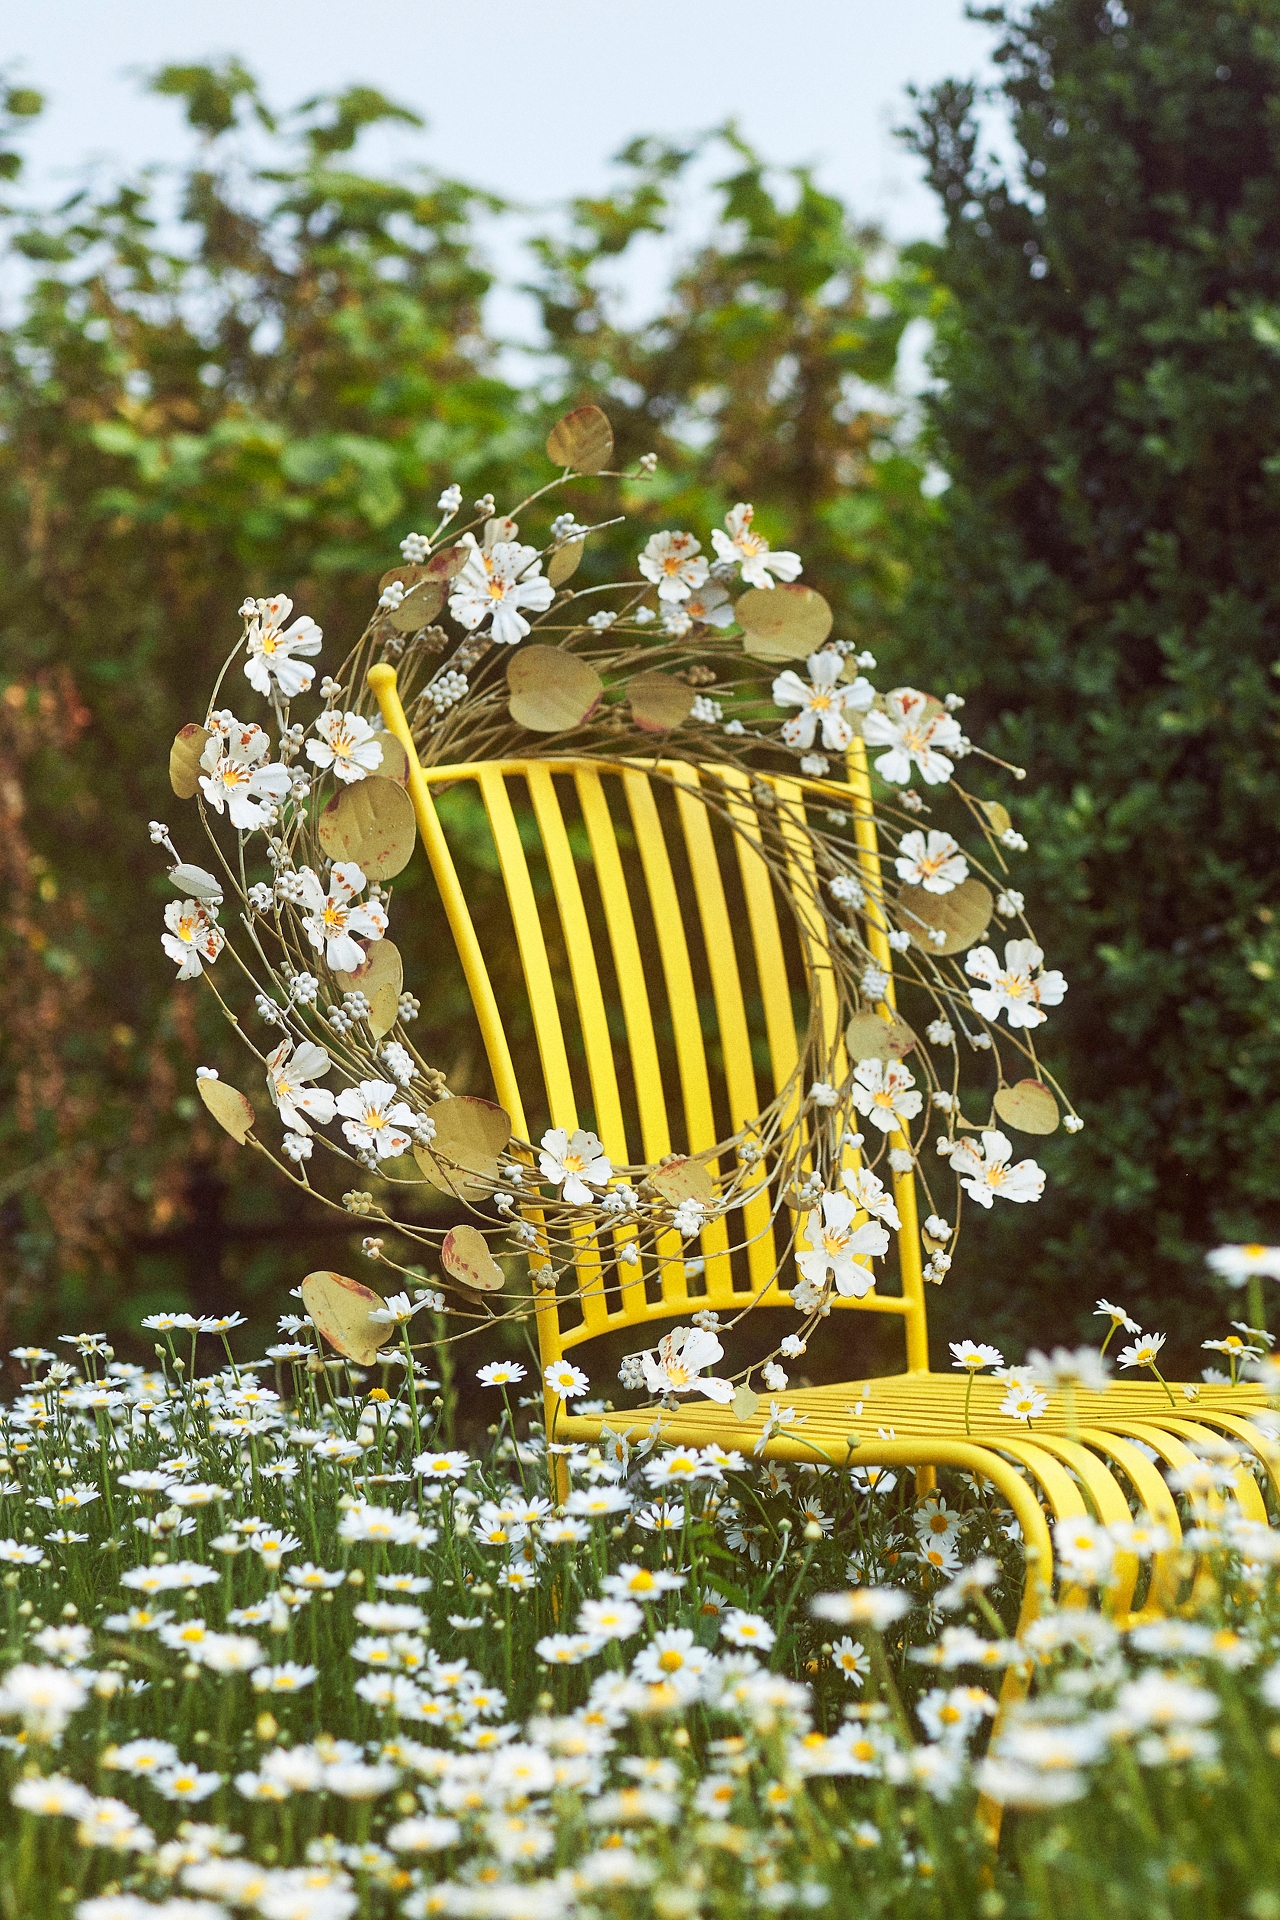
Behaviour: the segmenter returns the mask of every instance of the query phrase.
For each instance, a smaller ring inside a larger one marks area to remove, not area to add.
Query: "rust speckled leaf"
[[[211,735],[207,729],[195,723],[188,723],[176,735],[171,748],[169,762],[169,775],[172,789],[176,796],[185,800],[194,798],[197,792],[201,757]]]
[[[204,1104],[217,1123],[240,1145],[244,1144],[255,1123],[256,1116],[253,1106],[245,1095],[232,1085],[219,1079],[200,1078],[197,1082],[197,1091]]]
[[[341,1355],[362,1365],[372,1364],[378,1352],[394,1334],[390,1325],[370,1320],[370,1314],[386,1305],[382,1295],[363,1284],[331,1270],[318,1270],[306,1276],[301,1287],[303,1305],[323,1339]]]
[[[441,1263],[446,1272],[466,1286],[482,1292],[500,1291],[504,1284],[504,1274],[492,1255],[484,1236],[474,1227],[464,1224],[453,1229],[446,1235],[441,1252]]]
[[[401,872],[413,854],[416,838],[416,824],[412,803],[405,788],[390,778],[376,775],[344,787],[325,805],[316,827],[321,848],[332,861],[354,861],[370,880],[385,880]]]
[[[597,473],[607,468],[613,455],[614,441],[611,425],[601,409],[592,404],[574,410],[558,421],[549,434],[546,444],[547,455],[557,466],[569,468],[584,474]]]

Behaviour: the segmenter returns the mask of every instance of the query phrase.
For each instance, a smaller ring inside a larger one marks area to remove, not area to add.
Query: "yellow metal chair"
[[[882,898],[870,785],[862,740],[850,749],[848,789],[775,777],[737,776],[732,856],[714,836],[697,769],[685,763],[536,758],[422,768],[389,665],[368,672],[387,727],[406,748],[414,813],[474,1005],[496,1095],[526,1140],[532,1119],[571,1131],[583,1122],[570,1054],[585,1062],[591,1123],[615,1165],[654,1164],[672,1151],[704,1152],[761,1111],[756,1063],[767,1062],[770,1096],[786,1086],[798,1061],[792,985],[775,884],[761,852],[757,811],[762,784],[780,807],[803,805],[806,788],[851,810],[868,899]],[[796,1462],[911,1469],[925,1488],[937,1467],[967,1471],[998,1489],[1022,1527],[1028,1569],[1019,1627],[1038,1612],[1052,1580],[1051,1520],[1093,1511],[1105,1522],[1129,1517],[1131,1496],[1167,1529],[1176,1546],[1158,1557],[1144,1598],[1147,1610],[1171,1604],[1181,1573],[1179,1513],[1160,1470],[1192,1466],[1195,1446],[1230,1443],[1240,1450],[1233,1483],[1245,1515],[1268,1519],[1259,1473],[1280,1493],[1274,1450],[1249,1417],[1266,1404],[1260,1388],[1247,1384],[1166,1391],[1155,1381],[1116,1382],[1101,1393],[1054,1393],[1031,1434],[997,1412],[1000,1384],[974,1381],[966,1433],[964,1377],[931,1371],[914,1174],[895,1175],[901,1290],[833,1301],[836,1308],[897,1318],[906,1340],[903,1373],[785,1392],[803,1423],[768,1438],[764,1455]],[[739,1209],[741,1252],[731,1257],[727,1219],[714,1218],[702,1233],[703,1275],[691,1277],[677,1249],[663,1264],[660,1291],[641,1282],[602,1284],[600,1267],[568,1297],[542,1292],[537,1331],[544,1365],[600,1335],[713,1310],[730,1318],[750,1307],[789,1307],[789,1276],[779,1270],[768,1193],[757,1188]],[[462,786],[479,795],[510,910],[541,1066],[544,1118],[526,1114],[504,1016],[432,791]],[[766,1414],[739,1421],[730,1409],[705,1400],[661,1415],[662,1437],[678,1444],[754,1448]],[[798,850],[793,904],[806,930],[808,988],[834,1022],[833,981],[822,965],[824,927]],[[655,1414],[583,1416],[555,1407],[556,1438],[594,1442],[605,1425],[637,1435],[652,1428]],[[529,854],[547,878],[570,978],[556,982]],[[1137,1559],[1122,1555],[1112,1612],[1129,1617],[1141,1572]],[[864,938],[883,972],[893,975],[886,930],[869,911]],[[658,1029],[675,1054],[677,1088],[665,1089]],[[735,786],[731,769],[707,769],[718,796]],[[696,928],[686,923],[680,882],[696,904]],[[582,880],[593,871],[591,910]]]

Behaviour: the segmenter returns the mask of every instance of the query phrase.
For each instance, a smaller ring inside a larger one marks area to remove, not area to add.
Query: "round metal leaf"
[[[956,954],[967,950],[986,932],[994,909],[993,896],[984,883],[972,875],[947,894],[939,896],[913,885],[902,886],[897,897],[897,919],[917,949],[933,956]],[[944,937],[940,940],[931,939],[930,934],[940,932]]]
[[[683,724],[692,712],[695,694],[687,685],[658,672],[648,672],[638,676],[627,684],[626,690],[634,721],[645,732],[664,732]]]
[[[451,1230],[445,1237],[441,1252],[441,1262],[446,1272],[466,1286],[482,1292],[501,1291],[506,1277],[490,1252],[487,1242],[479,1230],[466,1223]]]
[[[398,606],[390,610],[388,617],[393,628],[399,633],[413,633],[429,624],[441,610],[445,597],[445,584],[437,577],[428,577],[418,586],[406,594]]]
[[[201,1077],[197,1082],[197,1091],[207,1109],[220,1126],[240,1145],[244,1144],[255,1123],[255,1111],[247,1097],[233,1086],[220,1080]]]
[[[585,549],[585,541],[581,539],[566,543],[553,552],[547,563],[546,576],[552,586],[558,588],[572,576],[581,562]]]
[[[375,1040],[383,1038],[395,1026],[399,1010],[399,992],[389,981],[370,995],[370,1009],[368,1024]]]
[[[586,405],[567,414],[552,429],[545,444],[548,457],[558,466],[570,468],[584,474],[600,472],[608,466],[613,454],[614,444],[613,431],[605,414],[595,405]]]
[[[402,785],[406,784],[408,775],[408,756],[401,742],[392,734],[384,730],[373,735],[383,753],[379,766],[379,777],[389,778]]]
[[[993,832],[998,836],[1008,831],[1012,824],[1008,809],[1000,802],[986,801],[979,802]]]
[[[406,593],[428,577],[426,567],[420,564],[407,563],[390,569],[379,579],[379,590],[383,591],[394,582],[404,586]]]
[[[436,1128],[431,1148],[415,1146],[414,1157],[427,1180],[441,1191],[472,1202],[487,1197],[502,1174],[499,1161],[511,1138],[511,1121],[505,1110],[494,1103],[471,1096],[457,1096],[438,1102],[427,1110]]]
[[[1021,1132],[1046,1136],[1056,1131],[1059,1123],[1059,1111],[1054,1095],[1044,1083],[1033,1079],[1024,1079],[1013,1085],[999,1088],[993,1102],[996,1114],[1009,1125]]]
[[[375,775],[341,789],[324,808],[317,823],[318,838],[325,854],[333,861],[355,861],[368,879],[382,880],[396,876],[407,865],[415,846],[416,826],[412,803],[406,790],[393,779]]]
[[[649,1175],[649,1184],[660,1196],[674,1207],[689,1199],[709,1207],[714,1203],[715,1191],[710,1172],[703,1162],[690,1159],[682,1159],[666,1163]]]
[[[821,647],[831,631],[834,613],[822,595],[812,588],[792,582],[769,589],[750,588],[735,602],[734,616],[748,635],[743,648],[750,656],[766,660],[786,660],[803,657]]]
[[[506,674],[510,691],[509,710],[513,722],[534,732],[549,733],[577,726],[588,717],[603,693],[603,681],[595,668],[579,656],[555,647],[536,645],[521,648],[512,657]]]
[[[447,582],[459,572],[466,563],[472,549],[464,544],[437,551],[425,564],[425,572],[433,578]]]
[[[370,1314],[386,1305],[382,1296],[367,1286],[331,1270],[318,1270],[305,1277],[300,1290],[304,1306],[323,1339],[340,1354],[362,1365],[370,1365],[391,1334],[389,1324],[371,1321]]]
[[[916,1037],[908,1025],[895,1015],[889,1020],[882,1019],[876,1012],[866,1011],[854,1014],[846,1028],[845,1041],[848,1058],[853,1064],[865,1059],[877,1059],[885,1062],[904,1059],[916,1045]]]
[[[399,950],[391,940],[385,938],[368,945],[365,965],[353,972],[335,972],[334,978],[343,993],[360,990],[372,1001],[375,994],[385,986],[391,985],[398,997],[403,987],[403,964]]]
[[[212,734],[206,729],[196,723],[188,723],[176,735],[171,748],[169,762],[169,775],[172,789],[176,796],[184,800],[193,798],[197,794],[201,755]]]

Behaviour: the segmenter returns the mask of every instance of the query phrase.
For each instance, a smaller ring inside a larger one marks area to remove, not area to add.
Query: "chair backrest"
[[[417,823],[465,976],[498,1099],[526,1140],[546,1126],[594,1128],[614,1165],[653,1164],[672,1152],[697,1155],[749,1123],[784,1089],[798,1106],[795,982],[804,978],[827,1044],[839,1045],[835,986],[807,837],[786,822],[802,819],[807,790],[827,809],[836,791],[853,812],[859,861],[870,902],[883,897],[864,748],[855,741],[846,788],[679,762],[519,759],[421,768],[390,666],[376,666],[368,674],[388,729],[405,747]],[[660,1279],[627,1281],[621,1266],[607,1285],[595,1243],[581,1243],[573,1295],[542,1295],[538,1335],[544,1363],[597,1334],[710,1309],[729,1315],[755,1305],[789,1306],[791,1275],[781,1270],[764,1168],[733,1214],[711,1218],[696,1249],[704,1270],[691,1274],[674,1231],[659,1243]],[[482,942],[453,856],[438,797],[461,786],[479,797],[490,842],[485,859],[502,875],[541,1067],[541,1113],[528,1111],[513,1062],[509,1022],[498,1002]],[[928,1369],[927,1335],[914,1177],[895,1174],[901,1290],[832,1303],[903,1318],[909,1370]],[[774,847],[782,843],[791,911],[779,914],[778,884],[764,856],[757,794],[767,788]],[[864,936],[883,972],[891,974],[891,950],[873,903]]]

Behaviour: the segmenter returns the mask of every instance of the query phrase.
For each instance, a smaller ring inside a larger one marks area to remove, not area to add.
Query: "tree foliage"
[[[935,454],[952,478],[941,523],[914,584],[903,635],[944,682],[969,695],[968,731],[1031,770],[1014,816],[1033,844],[1022,871],[1072,991],[1053,1025],[1055,1064],[1069,1074],[1089,1127],[1074,1144],[1050,1144],[1051,1194],[1033,1218],[1004,1218],[986,1275],[957,1273],[969,1328],[1024,1330],[1051,1296],[1057,1326],[1073,1311],[1083,1334],[1097,1293],[1126,1301],[1148,1325],[1167,1326],[1176,1296],[1187,1362],[1211,1306],[1202,1253],[1220,1239],[1280,1238],[1275,1170],[1280,1142],[1280,932],[1275,824],[1280,815],[1277,540],[1280,530],[1280,9],[1273,0],[1046,0],[990,10],[1020,159],[1011,170],[980,159],[973,88],[949,83],[925,99],[913,139],[947,216],[944,242],[915,255],[936,286],[938,390],[930,412]]]

